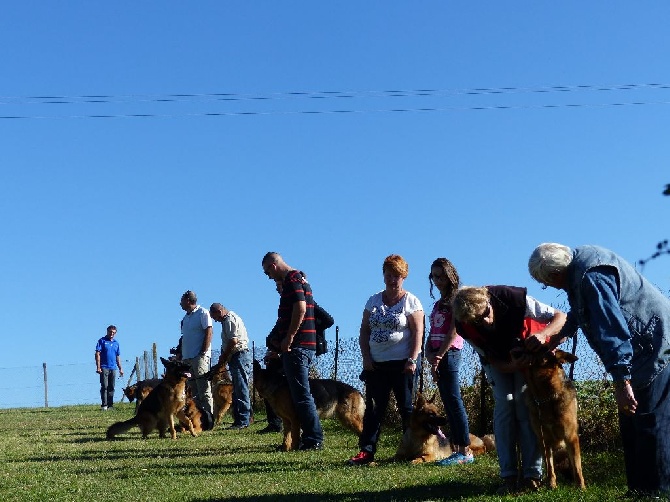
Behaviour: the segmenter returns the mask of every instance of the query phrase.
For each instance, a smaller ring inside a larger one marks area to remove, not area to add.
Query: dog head
[[[135,384],[128,386],[122,390],[124,394],[128,399],[130,403],[131,402],[135,399],[137,386],[138,385]]]
[[[232,383],[232,380],[227,369],[225,364],[220,363],[213,366],[209,371],[202,375],[202,376],[212,382],[219,382]]]
[[[180,360],[171,360],[161,357],[161,361],[165,367],[166,371],[165,377],[166,379],[170,376],[177,379],[187,379],[191,377],[190,369],[190,365]]]
[[[417,429],[421,429],[425,431],[430,435],[441,435],[440,427],[447,425],[447,418],[439,414],[438,408],[434,403],[437,392],[429,401],[419,392],[410,418],[410,426]]]

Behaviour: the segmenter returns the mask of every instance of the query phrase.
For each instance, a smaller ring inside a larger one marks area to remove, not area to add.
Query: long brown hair
[[[456,293],[460,284],[460,279],[457,271],[454,265],[446,258],[437,258],[432,262],[431,269],[437,267],[442,269],[450,284],[450,289],[445,298],[445,303],[450,304]],[[432,278],[432,271],[429,275],[430,289],[430,295],[434,300],[433,288],[434,284]]]

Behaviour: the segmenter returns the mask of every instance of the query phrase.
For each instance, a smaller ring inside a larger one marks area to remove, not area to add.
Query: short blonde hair
[[[403,279],[408,276],[409,268],[407,263],[403,257],[399,255],[393,254],[386,257],[383,263],[382,270],[384,274],[387,270],[403,278]]]
[[[471,323],[478,318],[485,309],[490,300],[490,295],[488,289],[484,287],[465,286],[458,290],[453,300],[452,307],[453,314],[456,320],[460,322]]]

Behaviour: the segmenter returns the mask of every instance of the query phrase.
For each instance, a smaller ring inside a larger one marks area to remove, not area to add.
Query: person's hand
[[[292,339],[291,341],[288,337],[284,337],[286,338],[282,339],[281,346],[281,351],[282,353],[289,352],[291,351],[291,347]]]
[[[619,411],[627,415],[631,416],[635,414],[637,408],[637,404],[632,387],[629,380],[615,382],[615,397]]]
[[[437,382],[439,378],[439,372],[436,364],[431,366],[431,375],[434,382]]]
[[[122,376],[123,378],[124,374],[123,370],[120,369],[119,372],[121,378]]]
[[[409,360],[407,360],[407,361],[404,368],[404,373],[411,375],[415,373],[417,367],[415,363]]]
[[[101,374],[102,374],[102,370],[101,368],[97,368],[96,371],[96,373]]]
[[[373,371],[374,369],[374,363],[370,356],[369,355],[367,356],[363,356],[363,369],[366,371]]]
[[[540,350],[543,346],[545,340],[540,340],[536,334],[531,335],[525,339],[524,344],[527,351],[532,352],[536,352]]]

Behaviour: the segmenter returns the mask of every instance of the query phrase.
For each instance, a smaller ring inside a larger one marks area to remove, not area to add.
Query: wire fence
[[[7,368],[0,368],[0,408],[34,408],[76,405],[100,405],[100,387],[99,378],[90,362],[77,364],[62,364]],[[575,341],[569,340],[559,348],[570,352],[574,350],[579,359],[567,372],[574,378],[578,394],[580,433],[582,447],[604,450],[620,447],[617,412],[609,377],[601,363],[580,331]],[[484,378],[478,354],[466,343],[463,349],[460,376],[463,398],[470,424],[471,432],[480,435],[493,432],[493,400],[491,390]],[[359,378],[362,367],[358,338],[341,338],[336,327],[334,340],[328,340],[329,351],[316,359],[310,374],[322,378],[333,378],[349,384],[365,394],[365,386]],[[115,401],[124,401],[123,387],[143,379],[161,377],[163,366],[158,361],[158,347],[154,345],[135,359],[133,371],[116,381]],[[438,391],[432,379],[428,365],[420,364],[416,388],[430,397]],[[399,423],[395,402],[392,397],[386,419],[395,424]],[[266,347],[253,344],[251,348],[254,358],[261,361],[266,353]],[[254,393],[254,411],[263,411],[263,401]],[[220,351],[212,350],[212,365],[219,360]],[[131,367],[132,361],[126,361],[125,368]]]

